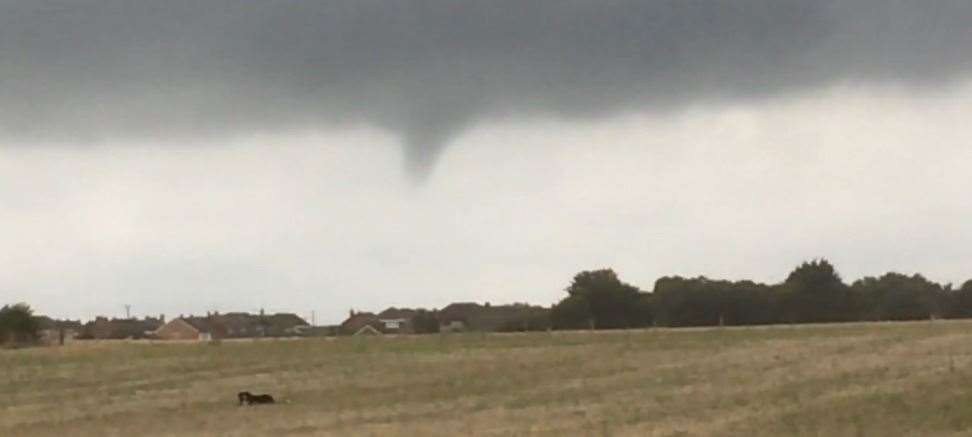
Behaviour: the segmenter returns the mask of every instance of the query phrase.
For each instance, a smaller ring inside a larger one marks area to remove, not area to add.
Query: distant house
[[[157,338],[176,340],[206,340],[228,338],[274,337],[295,336],[300,334],[302,329],[309,328],[309,324],[297,315],[290,313],[279,313],[271,315],[255,315],[247,313],[233,313],[221,314],[217,312],[201,317],[180,317],[167,324],[155,333]]]
[[[230,313],[224,316],[218,316],[229,329],[228,336],[234,338],[261,337],[283,337],[300,335],[302,330],[311,327],[304,319],[292,313],[278,313],[266,316],[262,311],[257,315],[246,313]]]
[[[467,302],[450,304],[438,312],[440,331],[444,332],[465,331],[483,331],[487,332],[532,330],[544,329],[548,323],[549,309],[525,304],[518,304],[494,306],[487,303],[483,305]]]
[[[408,334],[414,333],[415,331],[412,319],[418,312],[412,309],[398,308],[391,307],[381,312],[377,316],[381,324],[381,330],[385,333]]]
[[[147,317],[143,319],[132,318],[124,319],[110,319],[100,316],[94,320],[84,324],[77,338],[80,339],[140,339],[149,337],[155,331],[164,324],[164,317],[157,318]]]
[[[352,310],[346,320],[340,325],[339,332],[344,335],[381,334],[384,325],[376,314],[368,312],[356,312]]]
[[[476,303],[470,302],[464,302],[462,303],[453,303],[438,311],[438,318],[440,326],[440,332],[450,332],[471,330],[471,323],[482,310],[482,306]]]
[[[356,336],[375,336],[382,335],[384,334],[372,325],[365,325],[360,329],[351,335]]]
[[[236,312],[232,312],[221,315],[217,314],[226,330],[227,337],[232,338],[242,338],[261,337],[266,336],[266,329],[265,324],[261,324],[255,316],[248,313]]]
[[[39,326],[40,341],[46,344],[55,344],[69,342],[73,340],[80,335],[83,327],[81,321],[61,320],[56,320],[46,316],[35,316]]]
[[[193,316],[176,318],[157,329],[154,334],[155,338],[166,340],[193,340],[206,341],[225,338],[227,337],[227,329],[225,325],[219,321],[216,317],[211,315],[204,317],[197,317]]]
[[[311,326],[305,320],[293,313],[277,313],[266,317],[267,323],[266,335],[277,337],[301,335],[300,334]]]
[[[227,336],[233,338],[252,338],[257,337],[280,336],[275,334],[271,328],[271,324],[270,317],[261,313],[257,315],[246,313],[228,313],[224,315],[217,315],[222,323],[227,327]]]

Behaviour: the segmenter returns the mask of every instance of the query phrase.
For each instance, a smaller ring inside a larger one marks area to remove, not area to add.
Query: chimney
[[[264,310],[265,309],[261,308],[259,314],[262,318],[264,315]]]

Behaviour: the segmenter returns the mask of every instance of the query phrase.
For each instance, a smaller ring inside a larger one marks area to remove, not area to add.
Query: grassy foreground
[[[221,435],[661,435],[943,435],[972,433],[972,322],[930,322],[724,329],[655,330],[601,333],[576,332],[515,335],[459,335],[240,342],[220,344],[111,342],[79,343],[58,348],[0,351],[0,436]],[[270,393],[287,403],[263,407],[237,408],[235,394],[241,390]]]

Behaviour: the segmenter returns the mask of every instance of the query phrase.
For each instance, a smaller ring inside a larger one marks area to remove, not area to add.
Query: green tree
[[[579,296],[569,296],[553,306],[550,313],[551,324],[554,329],[584,329],[593,327],[593,322],[589,302],[585,297]]]
[[[635,324],[640,327],[652,326],[656,323],[655,318],[655,301],[654,296],[650,293],[639,293],[638,300],[635,307]]]
[[[690,279],[678,277],[663,277],[656,282],[653,294],[657,321],[664,326],[715,326],[724,321],[726,306],[726,287],[723,281],[712,281],[704,277]]]
[[[798,323],[847,321],[857,319],[849,288],[842,280],[832,264],[823,259],[804,263],[796,268],[788,277],[781,287],[784,294],[783,299],[783,310],[786,321]]]
[[[944,312],[946,317],[951,318],[972,318],[972,279],[962,285],[959,289],[954,291],[945,293],[945,308]]]
[[[26,304],[22,303],[11,305],[6,305],[0,308],[0,345],[23,345],[37,342],[39,338],[39,322],[33,315],[32,309]]]
[[[940,297],[944,293],[941,285],[929,281],[920,275],[908,276],[896,273],[889,273],[879,278],[867,277],[854,282],[851,288],[859,307],[859,317],[864,320],[910,320],[927,319],[934,315],[940,315]]]
[[[725,325],[758,325],[776,323],[780,323],[780,293],[774,287],[751,281],[745,280],[732,283],[726,297]]]
[[[576,275],[570,285],[566,289],[568,296],[554,307],[551,317],[555,328],[575,328],[589,327],[597,329],[613,329],[643,326],[647,317],[638,313],[645,307],[642,301],[642,294],[637,287],[622,282],[613,270],[609,269],[591,271],[584,271]]]
[[[732,282],[723,280],[713,280],[703,277],[688,279],[677,277],[663,277],[656,282],[653,297],[654,305],[653,312],[657,323],[666,326],[705,326],[728,325],[748,325],[774,323],[778,321],[778,294],[769,286],[749,281]]]

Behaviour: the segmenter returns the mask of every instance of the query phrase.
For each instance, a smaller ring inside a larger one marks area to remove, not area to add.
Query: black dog
[[[271,395],[267,394],[255,395],[249,392],[246,391],[238,393],[239,405],[267,404],[271,404],[276,403],[274,399]]]

